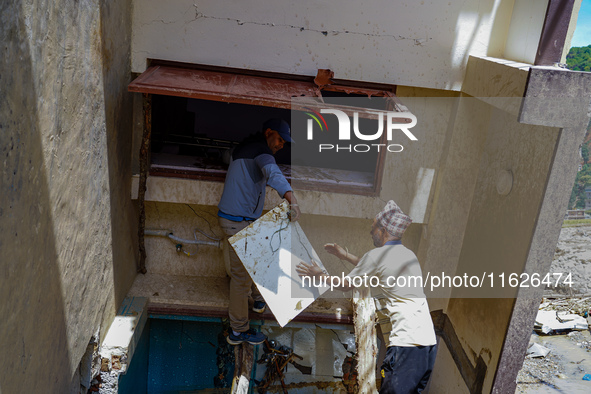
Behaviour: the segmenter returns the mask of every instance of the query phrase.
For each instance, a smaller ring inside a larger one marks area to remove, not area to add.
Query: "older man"
[[[371,228],[371,234],[375,248],[369,251],[361,258],[352,255],[339,245],[333,244],[325,244],[326,251],[356,266],[345,278],[340,290],[347,291],[352,289],[353,277],[377,277],[380,285],[370,288],[375,301],[378,320],[388,350],[381,368],[382,383],[379,393],[421,393],[429,381],[436,355],[436,338],[421,280],[415,279],[422,276],[420,265],[415,254],[401,244],[402,235],[412,221],[392,200],[376,215]],[[314,261],[310,264],[300,263],[296,269],[301,276],[327,276]],[[331,283],[330,278],[325,278]]]

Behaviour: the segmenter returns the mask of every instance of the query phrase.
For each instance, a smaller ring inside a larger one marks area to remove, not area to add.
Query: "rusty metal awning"
[[[218,72],[161,65],[156,65],[150,67],[128,86],[129,92],[135,92],[184,97],[209,100],[290,109],[292,97],[316,97],[320,94],[318,88],[313,82],[298,81],[222,72]]]
[[[271,107],[293,109],[291,100],[295,97],[307,98],[310,100],[298,101],[309,107],[322,105],[322,91],[350,93],[376,97],[383,97],[390,103],[388,107],[400,112],[405,111],[406,107],[400,103],[392,91],[373,87],[359,86],[350,86],[345,83],[332,81],[332,72],[328,70],[319,70],[319,76],[323,75],[322,84],[318,84],[319,78],[308,80],[289,79],[255,75],[248,75],[223,71],[216,71],[182,67],[165,64],[151,66],[128,86],[128,91],[143,93],[184,97],[191,98]],[[348,108],[362,112],[359,108]]]

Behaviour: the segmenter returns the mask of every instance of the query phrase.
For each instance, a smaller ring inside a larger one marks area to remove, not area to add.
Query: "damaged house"
[[[450,279],[448,283],[427,281],[425,288],[438,338],[438,352],[429,393],[513,393],[544,286],[532,280],[547,275],[579,161],[577,153],[589,124],[591,74],[561,68],[575,27],[580,0],[367,1],[227,2],[133,0],[11,1],[0,4],[2,55],[0,70],[0,171],[0,293],[1,393],[78,393],[90,387],[99,346],[104,370],[115,377],[111,385],[123,393],[193,392],[227,387],[233,376],[234,351],[224,346],[223,334],[227,327],[228,286],[217,209],[225,177],[227,152],[271,116],[290,120],[295,144],[276,160],[294,187],[303,215],[298,223],[330,273],[352,269],[323,252],[323,244],[336,241],[358,256],[373,248],[369,232],[374,215],[392,198],[414,219],[401,242],[417,254],[424,275]],[[356,346],[352,304],[348,298],[320,298],[281,328],[271,312],[250,316],[290,361],[282,380],[267,381],[270,389],[294,392],[344,392],[354,387]],[[400,130],[382,144],[396,147],[368,152],[364,160],[307,160],[295,145],[309,140],[304,126],[296,127],[294,99],[325,101],[366,97],[417,117],[412,140]],[[263,383],[272,357],[260,346],[254,353],[252,386]],[[267,211],[282,201],[269,189],[264,207]],[[477,278],[478,282],[454,282],[455,277]]]

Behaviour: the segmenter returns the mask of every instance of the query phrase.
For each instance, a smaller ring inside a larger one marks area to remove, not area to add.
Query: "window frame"
[[[319,84],[319,76],[333,74],[328,70],[320,70],[317,78],[305,76],[181,63],[167,61],[151,60],[148,68],[128,85],[128,91],[132,92],[143,93],[144,103],[150,102],[152,94],[201,99],[215,101],[288,109],[292,109],[292,97],[308,97],[312,100],[322,100],[322,91],[349,94],[359,94],[374,97],[383,97],[387,99],[388,110],[403,112],[408,110],[395,95],[396,86],[379,84],[323,78],[329,84]],[[379,195],[382,184],[386,153],[383,148],[378,154],[371,186],[364,186],[345,184],[297,180],[297,187],[304,190],[371,196]],[[206,169],[180,169],[154,168],[150,162],[149,175],[218,182],[225,182],[226,171]],[[144,133],[151,134],[151,105],[144,105],[144,120]],[[290,173],[280,166],[288,181],[292,181]],[[384,132],[379,143],[387,144],[386,136]],[[321,173],[323,168],[309,167]]]

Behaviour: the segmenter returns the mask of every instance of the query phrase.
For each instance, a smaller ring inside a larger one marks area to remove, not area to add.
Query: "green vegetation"
[[[591,185],[591,164],[584,164],[582,170],[577,173],[575,180],[572,190],[571,195],[568,206],[569,209],[585,209],[585,188]]]
[[[564,220],[562,225],[563,229],[565,227],[576,227],[585,225],[586,226],[590,224],[591,224],[591,219],[579,219],[577,220]]]
[[[581,156],[583,160],[583,166],[582,170],[578,172],[572,190],[568,206],[568,209],[585,209],[585,188],[591,186],[591,168],[589,146],[591,141],[587,132],[581,150]],[[567,56],[567,68],[574,71],[591,71],[591,45],[584,47],[572,47]],[[572,221],[565,221],[565,226],[572,225],[577,225],[582,223],[591,222],[588,220],[576,220]]]
[[[575,71],[591,71],[591,45],[584,47],[572,47],[569,52],[566,59],[567,63],[567,69]]]

